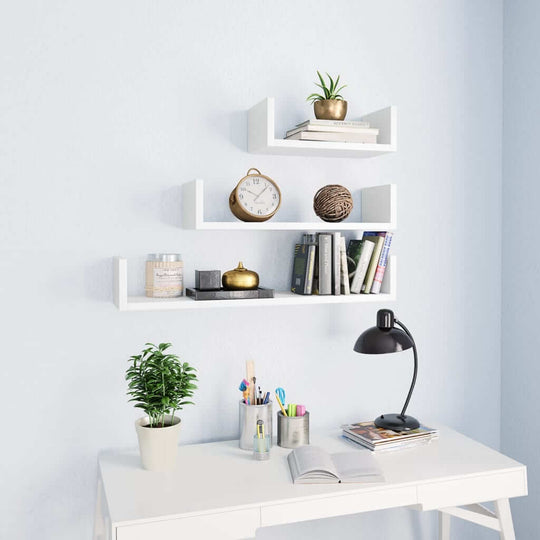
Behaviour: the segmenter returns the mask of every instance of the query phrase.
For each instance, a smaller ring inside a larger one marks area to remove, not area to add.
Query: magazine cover
[[[370,422],[361,422],[348,425],[345,430],[375,444],[379,441],[386,441],[404,439],[424,435],[436,434],[438,430],[422,425],[417,429],[404,432],[398,432],[376,427],[373,421]]]

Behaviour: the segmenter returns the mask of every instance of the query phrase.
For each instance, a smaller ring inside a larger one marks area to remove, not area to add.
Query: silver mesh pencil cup
[[[240,430],[239,443],[240,448],[246,450],[253,451],[253,438],[257,431],[257,421],[261,419],[264,423],[265,434],[272,436],[272,401],[264,405],[247,405],[240,399],[239,406],[239,426]],[[271,438],[270,443],[271,446]]]
[[[298,416],[294,417],[284,416],[282,412],[278,411],[277,415],[278,427],[277,442],[278,446],[286,448],[296,448],[305,445],[309,445],[309,413],[307,410],[304,416]]]

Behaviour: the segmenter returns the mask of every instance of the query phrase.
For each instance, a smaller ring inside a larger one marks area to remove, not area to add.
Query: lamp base
[[[384,414],[374,420],[376,427],[392,430],[397,432],[413,430],[419,428],[420,424],[418,420],[411,416],[396,414]]]

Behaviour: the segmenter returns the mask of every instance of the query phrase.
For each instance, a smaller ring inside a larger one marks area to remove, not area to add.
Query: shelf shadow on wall
[[[95,301],[112,303],[113,299],[112,287],[113,279],[113,272],[112,257],[105,258],[96,260],[87,265],[84,270],[84,289],[85,297]]]
[[[216,115],[214,118],[215,126],[213,126],[220,135],[223,138],[230,142],[237,148],[243,152],[247,152],[247,111],[243,110],[240,110],[221,115]]]
[[[174,186],[168,189],[167,189],[160,194],[160,199],[158,219],[162,222],[170,226],[177,228],[182,228],[182,186]]]

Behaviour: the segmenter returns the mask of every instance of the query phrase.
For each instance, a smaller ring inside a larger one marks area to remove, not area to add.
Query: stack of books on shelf
[[[422,425],[418,429],[400,432],[379,428],[375,426],[374,422],[359,422],[361,423],[351,424],[343,427],[343,436],[353,442],[361,445],[375,452],[415,447],[428,443],[439,437],[439,430]]]
[[[295,244],[291,292],[302,295],[379,294],[387,265],[389,251],[393,236],[392,232],[364,232],[362,239],[350,239],[347,249],[345,238],[340,232],[327,233],[322,232],[315,234],[304,234],[302,244]]]
[[[338,142],[361,143],[365,143],[376,144],[379,130],[375,128],[371,128],[368,122],[360,121],[314,120],[308,120],[301,123],[286,133],[286,139],[310,141]]]

